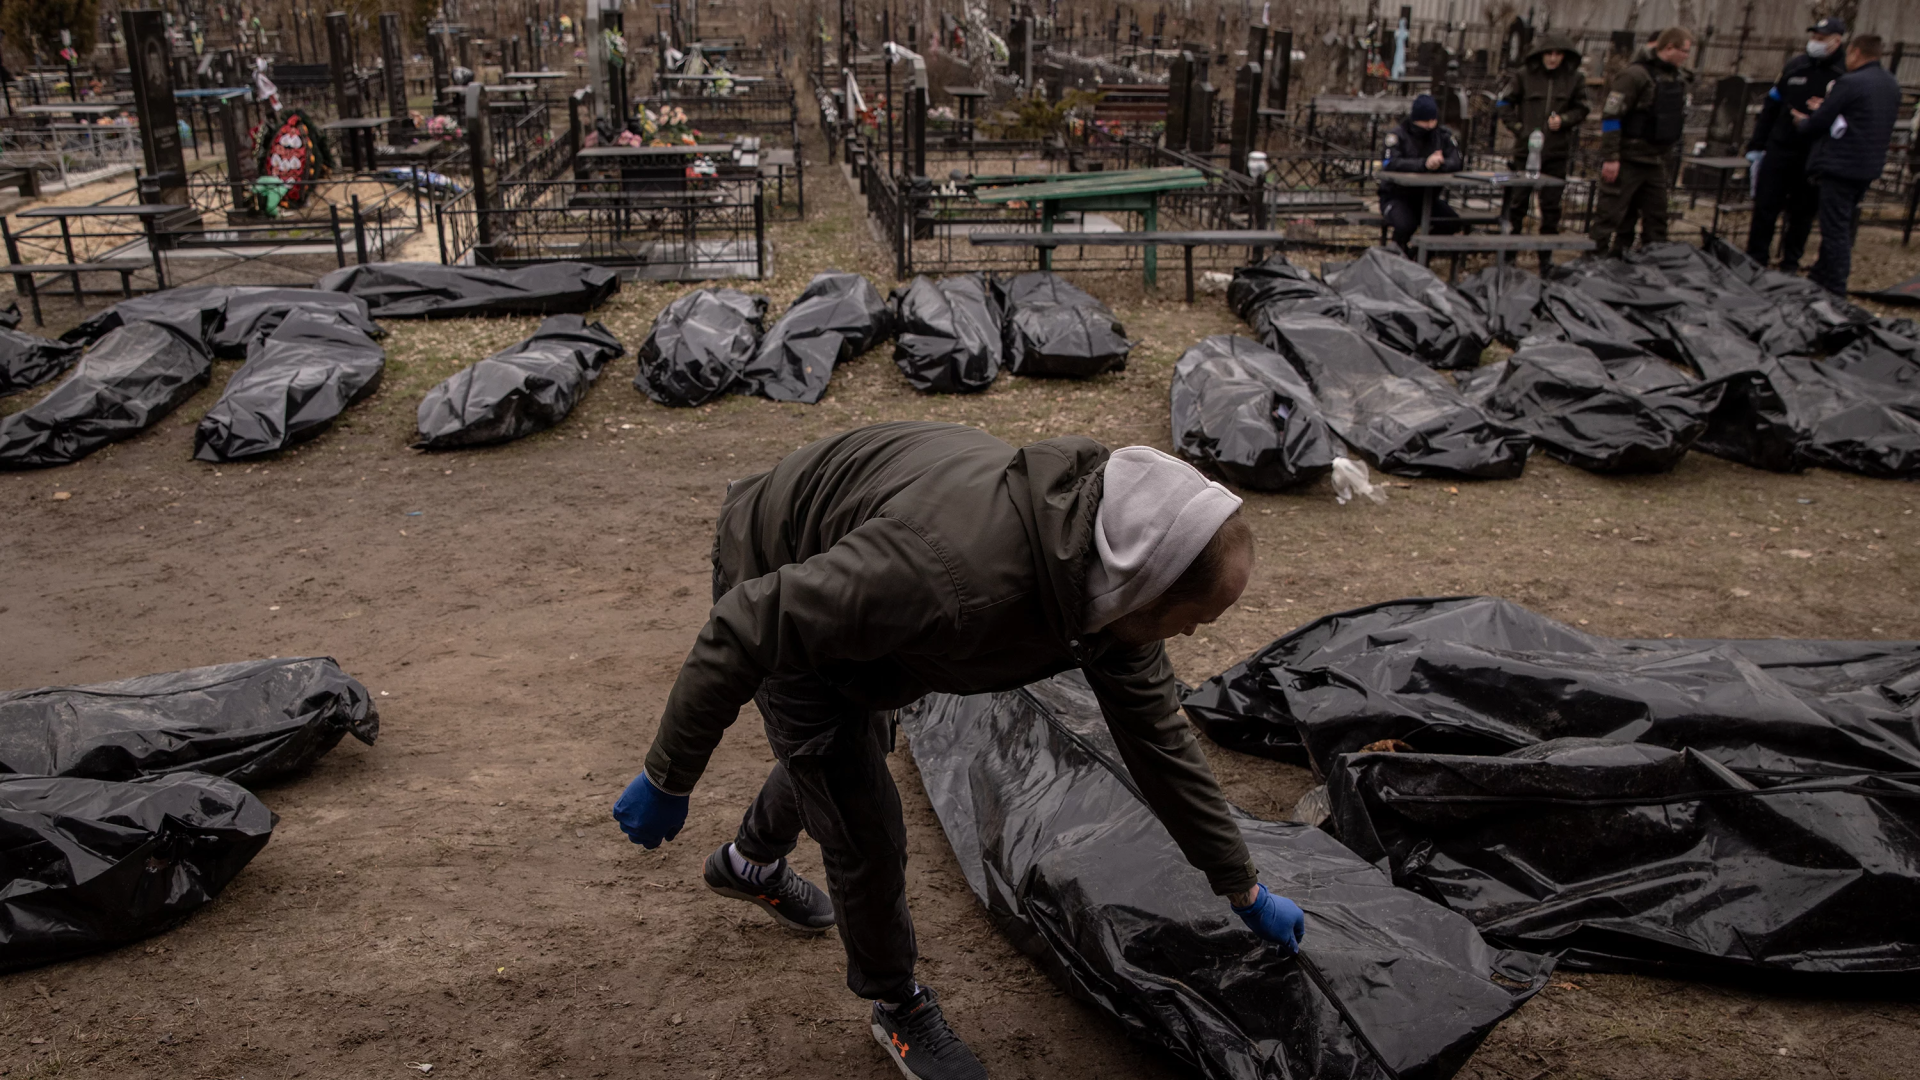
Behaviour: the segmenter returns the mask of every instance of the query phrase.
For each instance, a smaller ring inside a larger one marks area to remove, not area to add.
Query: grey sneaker
[[[871,1029],[874,1037],[908,1080],[987,1080],[988,1073],[980,1061],[946,1023],[934,992],[923,986],[915,996],[895,1008],[879,1002],[873,1003]]]
[[[791,870],[784,858],[780,861],[761,884],[755,885],[735,873],[727,853],[728,845],[724,844],[706,859],[703,877],[708,887],[717,894],[754,903],[790,929],[811,933],[825,932],[835,926],[835,916],[830,899],[824,892]]]

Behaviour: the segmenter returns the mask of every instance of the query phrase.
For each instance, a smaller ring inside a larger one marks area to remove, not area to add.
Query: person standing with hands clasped
[[[1458,215],[1440,193],[1394,185],[1389,173],[1450,173],[1462,170],[1464,158],[1451,130],[1441,125],[1437,103],[1431,95],[1421,94],[1414,99],[1408,118],[1387,135],[1387,154],[1378,190],[1382,215],[1391,230],[1392,241],[1403,252],[1419,226],[1423,197],[1431,196],[1430,231],[1435,234],[1456,232]]]
[[[1829,16],[1810,27],[1806,50],[1790,59],[1765,100],[1747,147],[1746,157],[1755,171],[1753,211],[1746,250],[1748,255],[1762,265],[1769,264],[1777,220],[1785,213],[1779,270],[1797,273],[1818,206],[1819,194],[1806,169],[1811,140],[1797,130],[1793,114],[1809,115],[1826,95],[1832,83],[1844,74],[1842,47],[1847,29],[1843,21]]]
[[[1603,107],[1601,147],[1602,165],[1599,201],[1589,235],[1601,255],[1623,253],[1613,242],[1630,209],[1639,215],[1642,243],[1664,243],[1668,234],[1667,200],[1671,155],[1678,149],[1690,100],[1692,73],[1684,66],[1689,62],[1694,38],[1689,30],[1674,25],[1659,33],[1650,56],[1638,56],[1615,78]]]
[[[1854,39],[1846,52],[1847,73],[1835,82],[1824,99],[1809,99],[1812,115],[1797,110],[1792,113],[1798,131],[1812,141],[1807,170],[1819,187],[1820,252],[1807,278],[1836,295],[1846,296],[1851,267],[1851,250],[1859,205],[1869,185],[1883,172],[1901,100],[1901,89],[1895,77],[1879,64],[1884,42],[1877,35],[1862,35]]]
[[[1237,600],[1251,576],[1255,547],[1237,497],[1177,459],[1148,447],[1106,448],[1088,439],[1066,436],[1017,449],[971,426],[887,422],[806,445],[763,474],[730,484],[719,516],[713,555],[715,603],[671,690],[645,768],[617,801],[612,813],[632,841],[652,849],[677,834],[687,818],[690,793],[742,704],[756,701],[776,763],[730,842],[708,856],[703,877],[712,892],[756,905],[791,929],[820,932],[837,927],[847,954],[847,986],[872,1003],[870,1031],[905,1076],[919,1080],[980,1080],[986,1069],[947,1024],[934,992],[915,979],[917,952],[905,891],[907,840],[900,797],[885,763],[891,740],[887,713],[927,694],[1006,691],[1075,667],[1086,676],[1132,781],[1189,862],[1257,938],[1296,951],[1307,926],[1299,906],[1266,890],[1180,704],[1164,641],[1216,620]],[[820,846],[830,898],[786,863],[803,828]]]
[[[1543,35],[1520,67],[1510,74],[1495,106],[1517,143],[1510,166],[1516,173],[1525,170],[1530,152],[1529,141],[1535,132],[1541,133],[1540,173],[1565,180],[1577,141],[1578,129],[1590,113],[1580,55],[1569,38],[1553,32]],[[1564,188],[1544,186],[1538,190],[1541,235],[1559,234]],[[1505,212],[1514,232],[1522,231],[1532,195],[1532,188],[1507,188]],[[1552,253],[1541,251],[1540,260],[1543,272],[1551,265]]]

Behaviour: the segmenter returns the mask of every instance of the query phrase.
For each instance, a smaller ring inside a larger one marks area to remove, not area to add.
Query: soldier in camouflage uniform
[[[1638,57],[1613,80],[1603,110],[1601,151],[1603,161],[1599,202],[1589,234],[1601,254],[1620,254],[1613,243],[1629,210],[1639,214],[1643,243],[1664,242],[1667,238],[1667,195],[1672,153],[1677,152],[1690,100],[1692,72],[1686,68],[1694,42],[1690,30],[1672,26],[1659,35],[1650,56]]]

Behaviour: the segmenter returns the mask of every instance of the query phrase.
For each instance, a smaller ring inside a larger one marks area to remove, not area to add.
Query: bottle
[[[1536,179],[1540,176],[1544,141],[1544,133],[1537,127],[1528,138],[1528,155],[1526,161],[1526,176],[1530,179]]]
[[[1398,140],[1397,133],[1389,132],[1384,141],[1384,153],[1382,165],[1383,172],[1389,169],[1394,158]]]

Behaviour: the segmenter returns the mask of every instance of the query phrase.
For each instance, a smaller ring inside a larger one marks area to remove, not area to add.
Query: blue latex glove
[[[613,815],[632,842],[652,849],[677,835],[686,820],[690,801],[689,796],[668,794],[655,787],[643,771],[626,789],[613,807]]]
[[[1285,946],[1292,952],[1298,952],[1305,928],[1304,914],[1301,908],[1291,900],[1271,893],[1264,885],[1256,885],[1256,895],[1252,905],[1243,908],[1236,906],[1231,908],[1256,935],[1267,941]]]
[[[1758,170],[1764,157],[1764,151],[1750,150],[1745,153],[1745,157],[1749,164],[1750,198],[1757,197]]]

